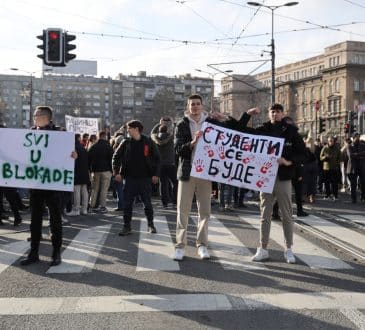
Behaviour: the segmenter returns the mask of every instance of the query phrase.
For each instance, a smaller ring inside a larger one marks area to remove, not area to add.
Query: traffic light
[[[320,134],[326,131],[326,122],[324,118],[320,117],[319,118],[319,134]]]
[[[62,29],[56,28],[50,28],[46,30],[46,46],[44,62],[46,65],[53,66],[65,66],[63,57],[64,51],[64,42],[63,33]]]
[[[77,38],[75,37],[77,36],[68,34],[67,33],[66,31],[63,36],[64,36],[64,63],[66,63],[75,58],[77,57],[75,56],[77,55],[73,54],[68,53],[76,48],[76,45],[72,44],[69,43]]]
[[[348,134],[349,132],[350,134],[350,123],[348,122],[344,124],[344,133]]]
[[[36,46],[42,50],[42,54],[36,56],[42,59],[44,63],[45,58],[46,48],[46,32],[44,29],[42,35],[37,36],[38,39],[42,40],[42,43],[43,44]]]

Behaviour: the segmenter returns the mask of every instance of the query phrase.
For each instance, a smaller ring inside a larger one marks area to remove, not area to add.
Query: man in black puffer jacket
[[[284,114],[282,104],[273,104],[269,109],[269,121],[258,127],[252,132],[256,134],[271,136],[285,139],[284,146],[281,158],[278,160],[279,166],[277,177],[272,193],[260,193],[261,224],[260,233],[260,246],[252,260],[255,261],[263,261],[269,258],[267,247],[269,241],[271,220],[274,202],[277,200],[282,218],[283,228],[286,246],[284,253],[284,257],[288,263],[295,263],[295,257],[291,249],[293,242],[292,202],[291,201],[292,184],[291,180],[295,177],[295,167],[299,165],[304,161],[305,147],[302,137],[299,135],[298,130],[295,126],[288,123],[283,120]]]
[[[160,156],[157,147],[153,142],[151,138],[142,134],[143,126],[141,122],[137,120],[132,120],[127,123],[127,130],[129,137],[123,140],[113,155],[112,165],[116,181],[121,183],[124,178],[125,182],[123,193],[124,197],[124,225],[122,230],[118,235],[125,236],[131,234],[131,225],[134,199],[138,196],[140,196],[144,205],[144,209],[148,224],[148,232],[153,234],[157,232],[154,223],[154,218],[153,207],[151,201],[151,183],[157,184],[160,171]]]

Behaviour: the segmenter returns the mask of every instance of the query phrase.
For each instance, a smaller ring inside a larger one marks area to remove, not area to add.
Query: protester
[[[50,214],[50,220],[51,238],[53,249],[51,266],[55,266],[61,263],[62,230],[61,203],[61,195],[59,191],[50,190],[30,189],[30,196],[31,218],[30,230],[31,228],[31,249],[27,257],[19,262],[24,266],[39,262],[39,247],[42,231],[42,218],[45,203],[48,206]],[[52,116],[53,112],[51,107],[45,106],[37,106],[33,118],[35,126],[32,128],[39,130],[48,130],[52,131],[59,130],[52,122]],[[73,151],[70,156],[75,159],[77,158],[77,153]]]
[[[176,177],[177,171],[175,163],[174,140],[174,125],[172,118],[168,117],[161,117],[159,124],[155,125],[151,132],[151,138],[157,146],[159,151],[161,160],[160,191],[161,200],[163,208],[167,208],[169,203],[176,205],[177,197],[177,179]]]
[[[124,223],[123,228],[119,235],[124,236],[131,234],[131,225],[133,209],[133,202],[139,194],[144,205],[144,211],[147,218],[148,226],[148,232],[153,234],[157,232],[154,223],[154,213],[151,201],[151,183],[157,184],[158,180],[160,168],[160,158],[158,150],[150,137],[142,134],[143,126],[141,122],[137,120],[132,120],[127,123],[127,131],[130,136],[123,140],[114,153],[112,163],[113,170],[116,182],[122,182],[123,178],[125,182],[123,193],[124,197],[124,212],[123,219]]]
[[[336,143],[335,145],[335,139],[332,137],[328,137],[328,145],[324,146],[321,151],[320,158],[323,162],[323,171],[325,186],[325,195],[326,193],[325,199],[330,199],[331,197],[334,201],[338,200],[338,185],[340,181],[341,175],[340,167],[341,159],[341,153],[340,149]]]
[[[357,186],[358,180],[360,184],[361,201],[365,201],[365,143],[361,142],[359,133],[354,133],[352,139],[352,144],[347,147],[347,156],[348,160],[347,164],[346,171],[350,180],[351,186],[351,197],[352,203],[357,203]]]
[[[209,122],[234,129],[238,126],[237,121],[233,119],[227,120],[223,123],[219,122],[227,118],[223,115],[218,113],[212,114],[209,118],[208,113],[203,111],[202,96],[195,94],[188,97],[187,110],[183,118],[177,123],[174,142],[176,154],[178,155],[179,159],[177,176],[178,178],[177,211],[176,241],[174,259],[179,261],[183,260],[187,243],[187,232],[188,220],[191,209],[194,196],[195,195],[198,208],[198,218],[196,244],[198,254],[201,259],[209,259],[210,257],[208,250],[208,223],[211,212],[211,201],[212,185],[211,181],[206,180],[190,176],[192,165],[192,161],[194,157],[196,144],[203,133],[201,129],[204,122]]]
[[[282,155],[278,160],[279,165],[277,177],[273,189],[272,193],[260,193],[261,226],[260,227],[260,246],[252,259],[254,261],[263,261],[269,259],[269,252],[267,248],[269,243],[271,220],[273,209],[273,203],[277,200],[283,227],[286,248],[284,252],[284,257],[287,263],[296,263],[294,254],[292,250],[293,238],[292,201],[291,203],[292,181],[295,174],[295,166],[302,163],[305,149],[304,143],[296,127],[282,120],[284,116],[284,110],[282,105],[275,103],[269,109],[269,121],[260,126],[255,129],[256,134],[278,137],[285,139]]]
[[[98,141],[93,145],[92,145],[88,151],[88,155],[89,167],[91,174],[91,182],[92,186],[90,206],[94,212],[106,213],[108,211],[106,207],[106,200],[107,194],[111,179],[112,173],[112,169],[111,165],[113,153],[113,150],[107,140],[107,135],[105,131],[100,131]],[[96,204],[99,196],[99,206],[97,209]]]
[[[80,134],[75,134],[75,148],[78,155],[77,159],[75,160],[74,173],[74,183],[73,204],[73,208],[71,212],[66,213],[67,216],[71,216],[86,215],[88,206],[89,195],[88,193],[87,186],[90,180],[89,174],[88,155],[87,151],[85,149],[81,144],[80,138]]]

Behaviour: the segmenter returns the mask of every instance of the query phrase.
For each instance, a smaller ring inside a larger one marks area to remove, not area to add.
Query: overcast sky
[[[37,56],[41,51],[36,47],[42,42],[35,37],[51,26],[62,28],[78,36],[75,40],[77,59],[98,61],[98,75],[115,77],[118,73],[135,74],[143,69],[149,75],[161,74],[171,76],[189,73],[200,76],[208,76],[207,74],[196,72],[195,68],[215,74],[215,71],[206,64],[267,60],[267,63],[258,68],[263,62],[217,65],[218,70],[232,70],[238,74],[255,73],[270,69],[271,10],[248,6],[245,1],[235,0],[188,0],[184,1],[166,0],[65,0],[52,2],[48,0],[13,0],[0,2],[0,30],[1,50],[0,73],[11,74],[10,67],[14,67],[30,72],[35,72],[41,69],[41,61]],[[299,0],[299,4],[292,7],[283,7],[276,10],[274,19],[275,27],[276,58],[277,66],[323,53],[324,47],[347,40],[365,41],[365,0]],[[266,0],[261,2],[267,5],[281,5],[287,1]],[[219,74],[214,78],[218,79],[223,76]]]

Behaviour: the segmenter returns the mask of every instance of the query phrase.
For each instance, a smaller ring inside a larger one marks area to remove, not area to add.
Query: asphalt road
[[[258,242],[258,229],[259,220],[257,203],[250,201],[248,209],[220,213],[215,204],[209,230],[211,260],[200,260],[195,247],[196,225],[195,210],[192,214],[185,260],[177,263],[171,259],[175,234],[176,209],[160,209],[158,200],[154,201],[158,235],[146,233],[147,226],[141,205],[136,207],[132,235],[125,237],[117,236],[121,228],[121,213],[112,212],[115,202],[109,201],[109,213],[67,218],[71,221],[64,225],[64,239],[63,262],[60,266],[49,268],[51,247],[49,239],[42,240],[39,263],[26,267],[19,266],[19,258],[28,251],[29,243],[25,241],[29,234],[29,213],[24,213],[24,223],[16,229],[6,222],[0,229],[0,329],[7,329],[159,329],[164,328],[207,329],[365,329],[365,261],[362,257],[365,253],[365,205],[351,205],[343,195],[340,202],[319,201],[313,206],[305,206],[312,215],[307,219],[299,219],[295,228],[294,251],[297,255],[297,264],[286,264],[283,255],[283,237],[280,222],[273,222],[270,249],[270,260],[262,264],[250,262],[250,258],[255,252]],[[47,237],[48,227],[45,221],[44,232]]]

